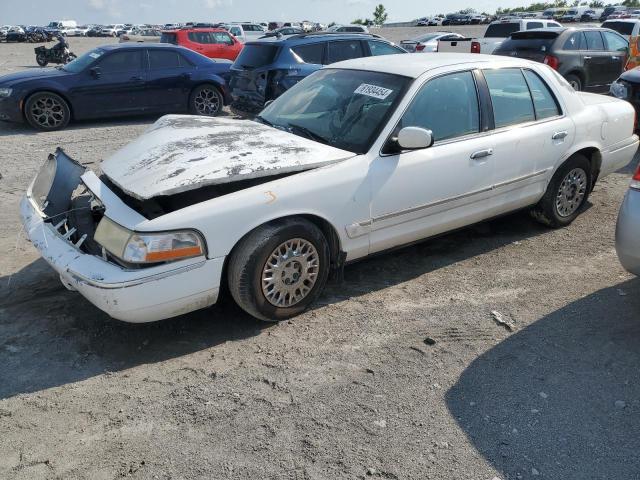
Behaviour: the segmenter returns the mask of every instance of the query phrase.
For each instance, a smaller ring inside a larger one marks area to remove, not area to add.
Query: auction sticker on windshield
[[[386,99],[393,91],[393,90],[378,86],[369,84],[362,83],[353,93],[358,94],[369,96],[382,100]]]

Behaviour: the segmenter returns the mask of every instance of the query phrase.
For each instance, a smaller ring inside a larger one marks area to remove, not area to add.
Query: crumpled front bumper
[[[31,186],[20,205],[22,220],[26,234],[43,258],[58,273],[63,284],[71,290],[76,290],[97,307],[116,319],[137,323],[154,321],[176,316],[212,305],[217,301],[224,257],[209,259],[201,257],[139,269],[127,269],[94,255],[85,253],[56,228],[56,221],[49,221],[31,196]],[[110,205],[105,204],[107,216]]]

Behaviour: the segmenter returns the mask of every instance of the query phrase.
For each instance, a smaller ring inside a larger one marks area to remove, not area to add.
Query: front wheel
[[[219,115],[223,107],[223,97],[216,86],[207,84],[195,88],[190,97],[190,103],[189,107],[192,114],[208,116],[215,116]]]
[[[42,92],[34,94],[27,99],[24,109],[24,115],[29,124],[36,129],[48,131],[58,130],[63,128],[70,122],[70,109],[67,103],[63,98],[56,94],[51,92]]]
[[[575,154],[558,169],[552,178],[543,197],[531,212],[534,218],[544,224],[554,228],[559,228],[569,225],[579,214],[582,207],[586,202],[592,186],[592,178],[590,164],[587,158],[579,154]]]
[[[46,67],[48,63],[48,60],[46,59],[46,55],[42,53],[38,53],[36,56],[36,61],[40,67]]]
[[[320,295],[328,279],[330,256],[328,244],[323,232],[314,224],[303,218],[290,218],[276,221],[259,227],[245,237],[236,247],[231,256],[228,267],[228,279],[229,289],[236,303],[249,314],[263,321],[279,321],[300,314]]]

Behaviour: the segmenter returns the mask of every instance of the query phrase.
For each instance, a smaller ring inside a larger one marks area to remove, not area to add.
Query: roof
[[[296,43],[301,40],[311,41],[325,41],[329,38],[354,39],[373,38],[389,41],[378,35],[369,33],[337,32],[314,32],[310,33],[289,35],[280,37],[273,37],[273,36],[247,42],[247,44],[254,43],[259,43],[264,41],[268,41],[273,43],[280,42],[291,42]]]
[[[465,53],[441,53],[435,54],[410,53],[404,54],[377,56],[366,57],[344,61],[332,64],[325,68],[337,68],[372,71],[384,73],[391,73],[408,77],[416,78],[426,72],[437,68],[455,65],[485,66],[496,65],[522,65],[530,63],[526,60],[500,56]]]
[[[127,42],[123,43],[101,45],[96,48],[107,51],[119,49],[152,48],[150,49],[165,48],[165,49],[170,48],[176,49],[185,48],[173,44],[167,43],[150,43]]]
[[[603,24],[609,22],[616,22],[635,23],[640,23],[640,19],[634,18],[611,18],[613,19],[608,19],[603,22]]]

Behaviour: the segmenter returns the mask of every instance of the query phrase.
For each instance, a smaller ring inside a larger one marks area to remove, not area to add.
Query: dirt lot
[[[0,479],[109,479],[120,478],[311,479],[366,478],[399,479],[640,479],[640,282],[623,271],[616,258],[613,240],[617,211],[628,183],[631,166],[599,182],[583,215],[567,229],[551,231],[520,213],[347,267],[344,284],[331,286],[311,312],[274,326],[256,322],[228,301],[205,311],[154,324],[131,325],[111,320],[75,293],[67,292],[20,232],[18,201],[45,156],[60,144],[78,160],[95,163],[142,132],[153,118],[75,124],[61,133],[37,133],[21,125],[0,125],[0,460]],[[0,45],[0,74],[36,65],[31,45]],[[512,333],[492,320],[494,309],[514,321]],[[71,39],[72,49],[79,53],[102,41]],[[407,29],[382,32],[396,41],[410,35]]]

